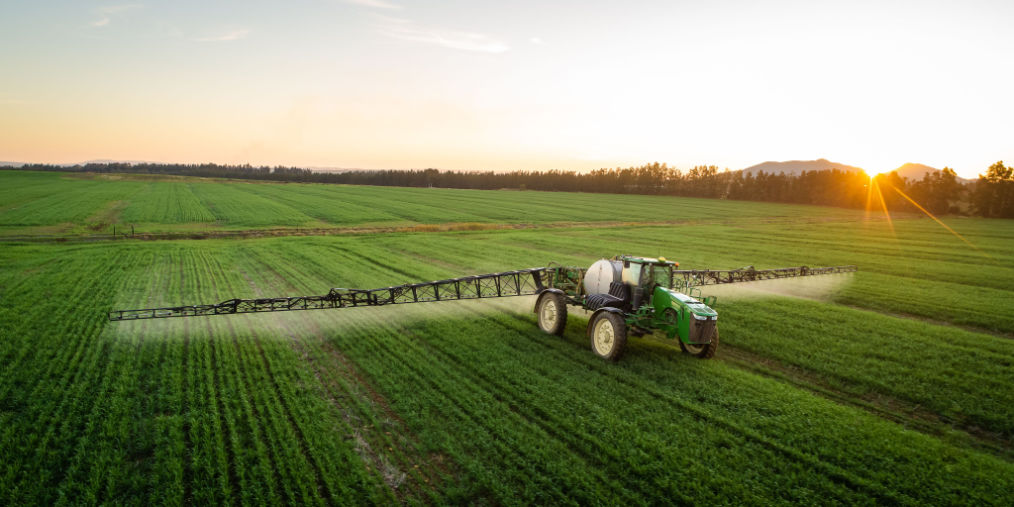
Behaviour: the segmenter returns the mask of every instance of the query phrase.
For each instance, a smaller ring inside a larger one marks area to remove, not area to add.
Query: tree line
[[[933,214],[964,214],[988,217],[1014,218],[1014,168],[1005,166],[1002,161],[994,164],[975,181],[965,185],[949,167],[916,180],[904,178],[893,172],[871,178],[866,173],[837,170],[805,171],[798,175],[759,172],[755,174],[727,170],[721,171],[715,165],[697,166],[685,171],[657,163],[625,168],[605,168],[583,173],[555,170],[542,171],[476,172],[431,169],[318,171],[296,167],[204,164],[99,163],[70,166],[39,164],[24,165],[21,170],[79,172],[156,174],[271,181],[363,185],[476,189],[509,189],[600,193],[664,195],[853,207],[880,206],[881,197],[889,210],[915,210],[914,201]]]

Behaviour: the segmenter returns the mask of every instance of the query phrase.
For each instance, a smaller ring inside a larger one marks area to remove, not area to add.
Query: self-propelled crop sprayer
[[[682,350],[699,358],[711,358],[715,353],[719,340],[714,296],[701,298],[700,286],[852,272],[858,269],[854,265],[816,268],[800,267],[759,270],[749,267],[733,270],[678,270],[678,263],[664,259],[624,255],[595,262],[588,268],[557,266],[525,269],[372,289],[333,288],[325,295],[250,299],[230,299],[217,304],[111,311],[108,315],[111,321],[301,310],[351,308],[414,303],[536,295],[535,311],[540,329],[549,334],[562,335],[566,323],[568,305],[580,307],[591,312],[587,332],[593,352],[606,359],[617,360],[624,350],[628,334],[639,336],[660,330],[668,339],[677,339]]]

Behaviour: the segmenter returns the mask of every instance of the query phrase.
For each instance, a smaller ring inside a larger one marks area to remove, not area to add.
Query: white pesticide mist
[[[533,315],[535,296],[523,296],[377,306],[371,307],[264,313],[142,320],[111,323],[103,330],[107,335],[120,341],[133,343],[140,340],[181,341],[188,337],[192,339],[218,335],[231,337],[236,333],[243,339],[255,336],[261,339],[274,339],[283,341],[298,340],[314,341],[343,333],[358,331],[373,326],[410,328],[417,323],[439,319],[449,320],[507,313]]]
[[[257,314],[247,316],[280,330],[279,336],[284,338],[317,339],[347,332],[361,331],[372,327],[383,328],[411,328],[417,323],[436,320],[451,320],[511,312],[519,314],[532,314],[536,296],[489,298],[407,304],[398,304],[368,307]]]
[[[782,296],[793,297],[825,302],[830,301],[834,295],[853,280],[853,273],[819,275],[772,280],[768,280],[701,287],[703,294],[709,296],[717,296],[720,300],[755,299],[774,296]]]

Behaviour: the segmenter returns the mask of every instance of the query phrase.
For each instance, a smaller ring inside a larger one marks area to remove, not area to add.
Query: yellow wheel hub
[[[557,318],[557,313],[556,306],[552,300],[553,299],[547,297],[544,301],[540,313],[541,321],[544,330],[550,330],[555,326]]]
[[[602,317],[596,324],[593,332],[595,349],[598,354],[602,356],[608,356],[613,347],[615,339],[615,331],[612,324],[609,319]]]

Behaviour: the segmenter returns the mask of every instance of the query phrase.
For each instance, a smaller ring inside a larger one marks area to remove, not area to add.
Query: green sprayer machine
[[[719,342],[714,296],[701,297],[700,286],[855,272],[855,265],[813,268],[799,267],[759,270],[749,267],[732,270],[679,270],[677,263],[665,259],[624,255],[597,261],[587,268],[556,265],[371,289],[333,288],[325,295],[247,299],[231,299],[215,304],[112,311],[107,316],[113,321],[320,309],[339,309],[402,304],[534,295],[538,327],[546,333],[561,335],[565,328],[569,306],[579,307],[591,313],[586,333],[593,352],[607,360],[617,360],[623,353],[628,335],[641,336],[657,331],[678,342],[684,352],[705,359],[713,357]]]

